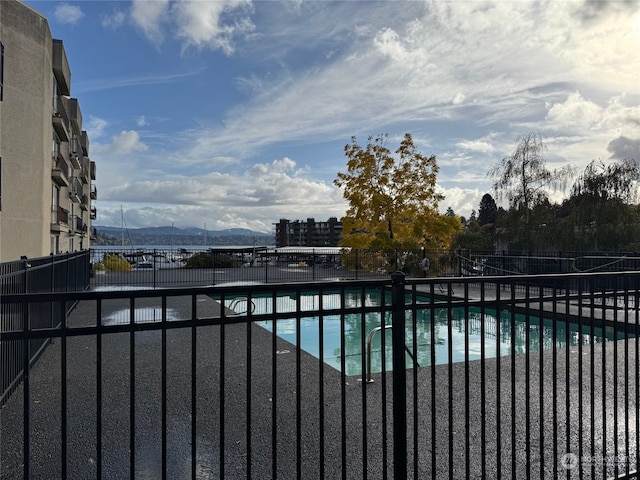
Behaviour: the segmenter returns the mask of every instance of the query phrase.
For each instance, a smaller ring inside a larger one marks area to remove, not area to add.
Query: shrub
[[[116,254],[105,254],[102,264],[103,264],[105,269],[111,271],[129,271],[133,269],[130,263]]]
[[[185,268],[193,269],[206,268],[233,268],[242,266],[242,261],[226,254],[219,254],[202,252],[194,255],[188,259]]]

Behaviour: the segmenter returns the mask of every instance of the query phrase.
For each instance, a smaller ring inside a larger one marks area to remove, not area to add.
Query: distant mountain
[[[121,245],[124,237],[124,244],[129,245],[209,245],[213,246],[220,245],[275,245],[275,238],[273,234],[253,231],[248,229],[236,228],[221,230],[206,230],[194,227],[188,228],[179,228],[168,226],[136,228],[129,228],[124,230],[120,227],[102,226],[96,226],[96,240],[91,243],[95,245]]]
[[[181,235],[198,236],[225,236],[238,235],[261,236],[272,236],[272,233],[256,232],[248,229],[238,228],[234,228],[222,230],[206,230],[194,227],[184,228],[180,228],[168,226],[154,227],[132,228],[125,229],[125,237],[128,231],[131,235],[135,234],[154,235],[172,235],[177,236]],[[111,235],[119,235],[123,232],[121,227],[103,226],[95,226],[98,232],[100,232]]]

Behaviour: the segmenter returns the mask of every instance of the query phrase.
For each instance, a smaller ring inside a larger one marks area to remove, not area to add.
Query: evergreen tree
[[[495,201],[492,196],[487,192],[482,198],[479,206],[478,221],[480,225],[495,224],[496,222],[498,209]]]

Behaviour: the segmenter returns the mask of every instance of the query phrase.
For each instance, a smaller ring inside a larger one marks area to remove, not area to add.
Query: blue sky
[[[569,164],[580,170],[595,158],[606,162],[629,157],[640,159],[640,5],[636,1],[592,2],[565,0],[532,2],[518,1],[387,2],[146,0],[136,1],[26,2],[48,17],[53,37],[64,41],[72,73],[71,94],[79,100],[91,144],[90,157],[97,165],[97,225],[120,225],[121,206],[129,227],[169,225],[203,227],[213,230],[240,227],[269,233],[279,218],[295,219],[341,217],[347,209],[341,193],[333,184],[337,172],[347,170],[343,148],[354,134],[363,146],[368,136],[386,132],[393,151],[406,131],[411,133],[420,152],[437,155],[439,167],[438,184],[446,197],[439,208],[468,216],[492,185],[486,174],[490,167],[512,152],[517,137],[536,129],[546,138],[548,167],[553,168]]]

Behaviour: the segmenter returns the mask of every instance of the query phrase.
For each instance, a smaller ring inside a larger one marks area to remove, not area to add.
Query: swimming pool
[[[479,360],[482,355],[482,333],[484,333],[484,358],[496,358],[499,349],[500,356],[510,356],[513,345],[516,354],[525,353],[528,329],[530,352],[540,352],[541,333],[543,350],[567,348],[567,323],[556,321],[555,338],[553,320],[529,317],[528,323],[525,315],[502,311],[498,317],[495,310],[473,307],[433,308],[433,317],[428,297],[418,299],[426,307],[417,309],[415,315],[416,359],[419,366],[429,366],[432,362],[432,348],[435,353],[435,364],[449,364],[449,342],[452,346],[451,362],[464,362],[467,351],[469,360]],[[300,320],[300,338],[298,343],[295,318],[277,320],[276,332],[278,336],[314,356],[320,359],[320,328],[323,334],[323,359],[326,364],[340,371],[343,353],[341,349],[341,317],[337,315],[326,315],[321,318],[314,316],[303,316]],[[345,374],[349,376],[362,375],[362,338],[381,325],[381,313],[344,314],[344,342]],[[367,306],[379,306],[381,301],[380,291],[370,292],[363,296],[358,292],[345,292],[343,305],[339,293],[322,294],[322,308],[326,310],[343,306],[357,306],[363,302]],[[387,329],[384,333],[379,332],[373,337],[371,367],[373,373],[382,372],[383,356],[386,371],[392,370],[391,331]],[[570,348],[613,339],[613,332],[607,331],[604,336],[601,329],[584,326],[582,332],[577,331],[579,326],[570,322],[568,336]],[[295,294],[280,294],[275,300],[275,312],[295,312],[297,301]],[[274,312],[274,298],[252,298],[251,308],[254,314],[268,314]],[[300,312],[320,309],[320,298],[318,294],[300,295]],[[414,315],[408,310],[406,318],[406,344],[411,351],[414,344]],[[240,314],[245,313],[249,307],[244,298],[225,301],[227,307],[231,307]],[[269,331],[273,331],[273,320],[255,322]],[[391,325],[391,312],[385,314],[384,325]],[[412,359],[407,354],[407,365],[412,366]],[[381,355],[383,342],[385,355]],[[624,334],[620,333],[618,338],[624,338]],[[451,335],[448,327],[451,321]],[[386,304],[391,303],[387,297]]]

